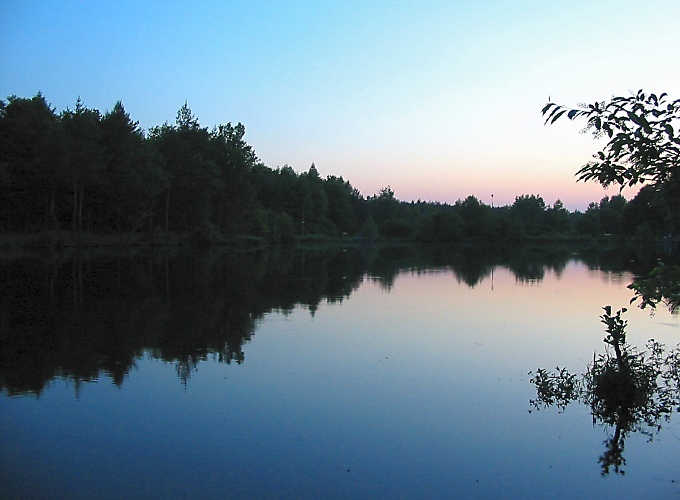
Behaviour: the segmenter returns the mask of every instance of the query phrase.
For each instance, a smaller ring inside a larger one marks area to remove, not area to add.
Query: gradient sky
[[[680,97],[680,0],[460,1],[419,0],[415,1],[328,0],[308,1],[56,1],[2,0],[0,4],[0,96],[30,97],[40,90],[58,111],[74,106],[79,95],[86,105],[106,112],[119,99],[144,129],[174,120],[178,109],[186,100],[203,126],[242,121],[247,129],[246,139],[264,163],[273,168],[286,164],[305,172],[313,161],[322,176],[341,175],[367,196],[390,184],[399,199],[453,202],[472,193],[487,204],[510,205],[518,194],[539,194],[550,205],[559,197],[572,211],[619,191],[575,182],[574,174],[598,148],[598,142],[580,133],[581,125],[565,121],[545,128],[539,111],[548,99],[567,105],[606,99],[641,89]]]

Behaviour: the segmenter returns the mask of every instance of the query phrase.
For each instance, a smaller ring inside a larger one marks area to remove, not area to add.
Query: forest
[[[289,166],[272,168],[262,163],[245,139],[245,125],[219,124],[210,129],[201,125],[186,102],[179,110],[174,125],[166,123],[143,131],[119,101],[107,112],[89,108],[78,98],[74,108],[58,112],[40,92],[31,98],[12,96],[0,102],[0,235],[43,235],[45,241],[84,245],[93,238],[110,237],[123,244],[168,244],[186,240],[208,245],[241,241],[284,243],[316,238],[366,241],[387,240],[451,243],[464,241],[510,242],[552,240],[584,240],[605,234],[651,241],[673,232],[674,222],[663,195],[652,186],[643,187],[630,202],[618,193],[591,203],[584,212],[567,210],[559,199],[550,205],[538,194],[519,194],[512,205],[496,207],[487,205],[472,195],[453,204],[426,201],[399,201],[389,184],[371,196],[364,196],[344,177],[331,175],[322,179],[313,163],[306,172],[298,173]]]

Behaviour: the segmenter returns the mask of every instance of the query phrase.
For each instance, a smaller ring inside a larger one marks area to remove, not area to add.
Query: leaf
[[[563,115],[568,111],[565,109],[563,109],[553,117],[550,123],[552,124]]]
[[[643,128],[646,133],[652,133],[652,129],[647,121],[643,116],[639,116],[632,112],[628,110],[627,114],[631,121],[632,121],[639,126]]]
[[[548,122],[555,114],[557,112],[561,109],[561,106],[555,105],[555,106],[546,119],[546,120],[544,124],[547,124]]]
[[[664,126],[664,128],[670,139],[674,136],[674,130],[672,126],[668,123],[667,122]]]

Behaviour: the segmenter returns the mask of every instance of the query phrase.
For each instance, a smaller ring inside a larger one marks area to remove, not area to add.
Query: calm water
[[[0,369],[0,485],[3,497],[58,498],[336,497],[407,498],[677,498],[680,494],[680,427],[675,417],[652,439],[632,432],[625,444],[626,474],[602,476],[598,460],[613,429],[594,424],[586,406],[572,403],[562,414],[554,408],[530,412],[529,400],[537,395],[527,373],[539,367],[565,366],[578,373],[603,349],[600,320],[601,306],[626,307],[632,294],[627,288],[640,261],[630,256],[575,254],[571,251],[455,252],[414,249],[342,249],[331,251],[208,253],[192,256],[129,256],[12,261],[3,263]],[[680,341],[680,320],[661,309],[653,316],[634,307],[627,313],[629,341],[641,346],[651,337],[673,346]]]

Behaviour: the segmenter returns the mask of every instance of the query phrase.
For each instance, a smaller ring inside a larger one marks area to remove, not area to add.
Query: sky
[[[641,90],[680,97],[680,2],[676,0],[460,1],[455,0],[179,1],[62,1],[0,0],[0,99],[12,95],[29,98],[40,91],[58,111],[74,107],[79,96],[86,106],[106,112],[119,100],[143,129],[174,122],[177,111],[186,101],[203,127],[238,121],[246,126],[246,139],[263,163],[273,168],[289,165],[301,173],[314,163],[321,176],[341,176],[368,197],[389,185],[398,199],[452,203],[473,194],[486,204],[509,205],[521,194],[541,195],[549,206],[559,198],[569,210],[582,210],[591,202],[619,191],[576,181],[574,174],[603,144],[580,132],[584,125],[566,120],[545,127],[540,111],[548,99],[571,107]],[[636,191],[624,190],[629,200]]]

